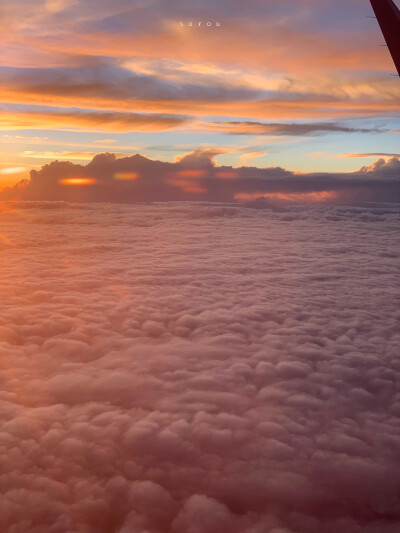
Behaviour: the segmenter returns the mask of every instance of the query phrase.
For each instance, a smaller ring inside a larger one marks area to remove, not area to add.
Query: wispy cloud
[[[342,133],[375,133],[384,132],[385,130],[374,128],[356,128],[337,123],[321,123],[317,122],[311,123],[270,123],[251,121],[232,121],[228,122],[211,122],[204,125],[205,128],[214,128],[226,134],[237,135],[263,135],[304,136],[339,132]]]
[[[117,132],[132,131],[159,131],[172,129],[191,122],[190,117],[179,115],[173,115],[154,113],[138,113],[111,111],[102,111],[86,109],[66,109],[48,108],[44,110],[32,108],[28,110],[19,111],[3,107],[0,119],[0,128],[4,130],[19,129],[35,129],[40,122],[41,128],[73,129],[84,131],[89,129],[97,131]]]
[[[365,158],[372,157],[370,158],[379,157],[383,157],[387,158],[396,157],[400,157],[400,153],[385,153],[373,152],[370,152],[366,153],[344,153],[337,157],[346,158]]]
[[[37,151],[27,150],[20,155],[25,158],[28,158],[44,160],[70,160],[75,161],[77,160],[88,161],[92,160],[95,156],[97,152],[69,151],[60,151],[56,152],[52,151]]]

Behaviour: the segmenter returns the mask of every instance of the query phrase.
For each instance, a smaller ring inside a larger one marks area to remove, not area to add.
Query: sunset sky
[[[387,49],[380,45],[384,42],[368,0],[221,0],[217,1],[133,0],[17,0],[11,2],[0,2],[1,57],[0,187],[13,184],[36,168],[57,159],[86,164],[98,153],[112,152],[122,156],[139,153],[155,160],[169,161],[197,149],[214,149],[216,165],[278,167],[301,172],[343,172],[354,171],[378,158],[399,154],[400,125],[399,112],[400,84]]]
[[[0,0],[0,385],[0,533],[399,533],[400,455],[400,327],[400,80],[368,0]]]

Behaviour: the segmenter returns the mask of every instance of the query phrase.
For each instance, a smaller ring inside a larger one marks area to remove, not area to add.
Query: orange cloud
[[[62,151],[58,152],[48,151],[37,151],[27,150],[22,153],[22,157],[44,160],[56,160],[54,159],[63,160],[75,160],[90,161],[96,154],[96,152],[84,152]]]
[[[232,18],[224,23],[222,28],[206,32],[180,28],[177,20],[165,20],[162,27],[148,29],[139,33],[114,33],[111,39],[109,34],[100,32],[89,32],[77,35],[67,33],[47,36],[46,41],[38,37],[30,36],[29,45],[52,53],[91,56],[128,58],[132,56],[132,50],[140,50],[140,56],[147,58],[160,58],[160,50],[164,58],[187,60],[195,62],[209,62],[210,56],[216,64],[227,63],[251,65],[271,71],[307,72],[339,70],[352,68],[381,70],[390,68],[390,58],[377,47],[371,46],[368,33],[353,30],[351,42],[344,34],[344,39],[338,39],[338,34],[329,34],[323,31],[304,29],[289,26],[279,20],[263,18],[259,21],[246,19],[245,23]]]
[[[400,157],[400,153],[385,153],[376,152],[372,153],[344,153],[339,155],[338,157],[343,158],[367,158],[372,157],[370,158],[382,157],[387,158],[396,157]]]
[[[256,151],[252,152],[246,153],[241,156],[240,157],[238,163],[239,166],[247,166],[250,160],[260,157],[264,156],[268,153],[264,151]]]
[[[397,113],[400,91],[384,98],[380,96],[371,98],[365,97],[356,99],[306,94],[282,95],[255,101],[219,102],[211,101],[179,101],[166,99],[162,100],[138,100],[127,102],[109,99],[77,97],[46,97],[46,104],[56,107],[45,112],[39,110],[23,111],[11,111],[3,109],[0,119],[0,129],[9,130],[44,128],[110,132],[143,131],[165,131],[181,127],[189,127],[193,129],[227,132],[227,128],[216,124],[196,122],[194,118],[215,115],[229,117],[246,117],[257,120],[279,120],[330,119],[348,118],[352,116],[362,117],[389,116]],[[5,95],[4,91],[0,91],[0,98],[4,102],[15,102],[42,105],[44,95],[27,93]],[[256,135],[265,131],[247,131],[242,132]],[[56,106],[73,109],[60,111]],[[87,111],[83,106],[93,106]],[[81,107],[81,111],[77,112],[75,107]]]
[[[188,117],[158,114],[144,114],[124,112],[83,110],[77,111],[62,111],[55,109],[48,112],[36,111],[15,112],[7,111],[3,111],[0,120],[0,129],[28,129],[37,128],[40,124],[40,128],[48,128],[82,130],[113,131],[156,131],[173,129],[185,124],[189,121]]]

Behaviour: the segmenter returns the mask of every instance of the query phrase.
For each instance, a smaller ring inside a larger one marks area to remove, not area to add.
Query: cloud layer
[[[358,172],[343,174],[326,173],[304,174],[295,173],[281,168],[265,168],[216,166],[214,158],[225,151],[216,149],[198,149],[183,156],[175,163],[155,161],[139,155],[117,158],[115,154],[106,153],[95,156],[87,165],[74,164],[67,161],[56,161],[44,166],[38,171],[32,169],[29,180],[22,181],[12,188],[4,189],[0,194],[2,200],[60,200],[86,202],[107,202],[130,203],[149,201],[177,201],[181,200],[226,202],[263,200],[273,202],[291,201],[298,203],[312,203],[316,201],[339,204],[352,204],[362,202],[400,202],[400,160],[396,157],[378,160],[369,166],[361,168]],[[261,153],[247,154],[254,157]]]
[[[399,424],[399,318],[398,306],[399,210],[391,208],[295,208],[281,212],[228,207],[173,204],[153,206],[79,205],[25,202],[0,210],[3,265],[0,280],[1,403],[0,458],[0,530],[5,533],[140,533],[396,533],[400,519]]]

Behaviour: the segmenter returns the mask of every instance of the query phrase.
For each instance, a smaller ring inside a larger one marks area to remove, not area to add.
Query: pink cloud
[[[281,533],[394,532],[398,530],[398,418],[400,403],[396,392],[398,341],[396,274],[398,207],[299,207],[276,211],[214,205],[166,204],[134,206],[25,201],[0,212],[3,231],[15,245],[2,248],[4,263],[0,277],[0,319],[2,428],[0,434],[1,477],[0,526],[2,533],[66,533],[79,530],[98,533],[144,531],[151,533]]]
[[[217,149],[199,149],[186,154],[174,163],[155,161],[139,155],[118,158],[113,154],[98,154],[87,166],[64,161],[55,161],[42,167],[39,171],[31,170],[30,180],[24,180],[12,188],[6,188],[0,194],[2,200],[23,200],[132,203],[147,201],[174,201],[251,202],[260,200],[273,205],[287,202],[296,203],[354,204],[361,202],[395,202],[400,200],[399,161],[397,157],[378,160],[368,167],[362,167],[359,171],[351,173],[296,173],[277,167],[268,168],[217,166],[215,157],[225,151]]]

